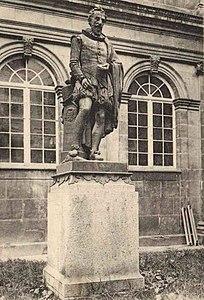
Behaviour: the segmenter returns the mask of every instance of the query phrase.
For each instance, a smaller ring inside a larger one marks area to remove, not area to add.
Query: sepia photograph
[[[0,0],[0,300],[204,300],[204,125],[203,32],[204,0]]]

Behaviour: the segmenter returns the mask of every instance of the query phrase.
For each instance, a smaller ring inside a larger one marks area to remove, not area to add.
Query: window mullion
[[[24,91],[24,160],[25,164],[29,164],[30,162],[30,93],[28,88],[25,88]]]

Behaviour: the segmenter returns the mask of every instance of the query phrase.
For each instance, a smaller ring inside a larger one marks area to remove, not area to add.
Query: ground
[[[140,254],[140,272],[145,278],[145,284],[144,288],[138,291],[131,291],[125,293],[110,295],[108,291],[104,290],[99,291],[94,295],[93,300],[97,299],[104,300],[108,299],[121,300],[191,300],[204,299],[204,247],[190,248],[185,249],[154,252],[144,252]],[[0,300],[31,300],[35,299],[44,300],[56,300],[53,294],[47,289],[43,280],[42,271],[46,264],[45,261],[14,259],[15,260],[0,261]]]

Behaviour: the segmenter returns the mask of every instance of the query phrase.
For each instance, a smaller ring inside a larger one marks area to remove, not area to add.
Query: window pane
[[[11,102],[23,103],[23,90],[19,89],[11,89]]]
[[[9,105],[5,103],[0,103],[0,117],[4,117],[9,116]]]
[[[164,115],[172,115],[172,105],[170,104],[164,104],[163,108],[164,112]]]
[[[138,138],[141,139],[147,139],[147,129],[145,128],[138,128]]]
[[[137,136],[137,128],[133,127],[129,127],[128,130],[128,137],[131,138],[136,138]]]
[[[164,158],[164,165],[167,166],[173,166],[173,155],[165,155]]]
[[[23,139],[23,135],[19,134],[12,134],[11,137],[11,146],[14,147],[23,147],[24,145]]]
[[[157,98],[162,97],[160,90],[159,90],[153,94],[153,97],[159,97]]]
[[[11,82],[20,83],[22,84],[23,83],[23,79],[17,75],[15,73],[11,78]]]
[[[148,96],[149,92],[149,83],[145,84],[143,84],[142,87],[144,91],[145,91]]]
[[[138,79],[136,79],[140,85],[144,84],[144,83],[148,82],[148,75],[143,75],[138,77],[136,78]]]
[[[46,150],[44,153],[44,162],[47,163],[55,163],[56,161],[56,152],[54,151],[50,151]]]
[[[0,132],[9,132],[9,119],[8,118],[2,119],[4,118],[1,118],[0,123]]]
[[[147,102],[142,101],[138,101],[138,112],[141,113],[147,113]]]
[[[54,83],[50,75],[47,70],[44,70],[40,75],[40,76],[42,80],[44,85],[51,86],[55,85],[54,84]]]
[[[137,141],[135,140],[128,140],[128,147],[129,151],[133,152],[137,152]]]
[[[30,81],[30,84],[37,85],[42,85],[42,84],[40,80],[39,76],[35,77]]]
[[[42,163],[42,151],[40,150],[31,150],[31,162],[34,163]]]
[[[9,149],[0,149],[0,162],[9,162]]]
[[[162,81],[158,78],[154,76],[150,76],[150,82],[154,84],[158,87],[160,87],[162,83]]]
[[[36,75],[33,71],[29,70],[27,72],[27,81],[31,81]]]
[[[137,89],[138,91],[139,85],[134,81],[133,81],[130,86],[128,90],[128,93],[133,94],[137,94]]]
[[[164,127],[167,128],[172,128],[172,117],[164,117]]]
[[[17,73],[23,81],[26,81],[26,73],[25,69],[23,70],[19,70]]]
[[[55,118],[55,108],[53,107],[44,107],[44,117],[45,119],[49,119],[54,120]]]
[[[147,115],[142,114],[138,114],[138,125],[141,126],[147,126]]]
[[[148,152],[148,145],[147,141],[140,141],[138,142],[139,152]]]
[[[166,85],[164,85],[161,87],[161,91],[164,98],[171,98],[171,95],[169,90]]]
[[[154,165],[157,166],[162,166],[162,155],[154,155]]]
[[[55,136],[44,136],[44,147],[50,149],[51,149],[55,148],[56,143],[55,140]]]
[[[38,73],[43,70],[43,66],[35,59],[31,57],[28,62],[28,69],[30,69],[37,73]]]
[[[41,134],[42,132],[42,121],[35,120],[31,120],[31,128],[30,126],[31,133],[37,133]]]
[[[130,114],[129,112],[128,117],[128,124],[131,125],[137,125],[137,114]]]
[[[156,153],[162,153],[163,151],[163,149],[162,144],[164,143],[160,142],[153,142],[153,152]]]
[[[148,155],[146,154],[139,154],[139,165],[142,166],[147,166],[148,164]]]
[[[9,89],[7,88],[0,88],[0,102],[9,102]]]
[[[55,93],[51,92],[44,92],[44,104],[46,105],[55,106]]]
[[[1,133],[0,136],[0,147],[9,147],[9,134],[5,134]]]
[[[160,114],[161,116],[162,112],[162,104],[160,103],[155,103],[154,101],[153,106],[153,114]]]
[[[173,131],[170,129],[164,129],[164,139],[167,140],[172,140],[173,138]]]
[[[23,124],[23,120],[21,119],[11,119],[11,132],[23,132],[23,126],[24,128]]]
[[[23,105],[19,104],[11,104],[11,116],[14,117],[23,117]]]
[[[167,153],[173,153],[173,143],[169,142],[165,142],[164,145],[164,152]]]
[[[162,140],[162,129],[154,128],[153,131],[153,139],[156,140]]]
[[[152,85],[150,85],[150,92],[151,96],[156,90],[158,88]]]
[[[141,87],[138,91],[138,95],[143,96],[147,96],[148,95],[148,91],[147,91],[142,88]]]
[[[37,106],[31,105],[31,109],[30,107],[31,111],[31,118],[38,119],[42,119],[42,108],[41,106]]]
[[[160,116],[153,116],[153,126],[156,127],[162,127],[162,117]]]
[[[137,101],[131,100],[129,100],[128,105],[128,111],[131,112],[136,112],[137,110]]]
[[[13,72],[6,64],[0,71],[0,81],[3,81],[8,82]]]
[[[137,165],[137,154],[133,153],[129,153],[128,156],[130,166],[131,165]]]
[[[31,90],[30,93],[30,103],[33,104],[37,104],[41,105],[42,103],[42,93],[41,91]]]
[[[31,148],[42,148],[42,136],[40,135],[31,135]]]
[[[25,68],[25,61],[21,58],[17,58],[19,59],[15,59],[9,62],[8,64],[13,70],[17,70]]]
[[[20,149],[12,149],[11,152],[11,161],[13,162],[17,162],[22,163],[24,160],[24,151]]]
[[[44,124],[44,133],[47,134],[55,134],[55,124],[56,126],[55,122],[53,122],[45,121]]]

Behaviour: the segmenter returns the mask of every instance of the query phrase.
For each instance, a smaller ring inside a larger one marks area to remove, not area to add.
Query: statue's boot
[[[79,146],[77,145],[72,145],[70,152],[69,150],[67,156],[65,158],[62,162],[63,163],[70,161],[82,161],[87,160],[79,156]]]
[[[102,159],[100,151],[94,151],[92,150],[90,154],[89,159],[92,160],[103,161],[103,157]]]

